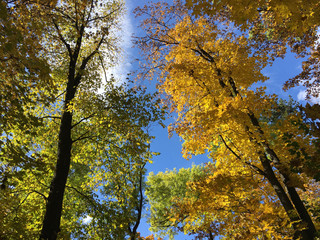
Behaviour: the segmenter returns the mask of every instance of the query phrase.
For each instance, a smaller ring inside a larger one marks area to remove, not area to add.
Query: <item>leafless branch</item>
[[[58,25],[54,19],[52,19],[52,21],[57,31],[58,35],[60,39],[66,47],[68,51],[70,59],[72,56],[72,51],[70,46],[66,41],[64,38]]]
[[[82,76],[82,72],[85,68],[90,59],[97,53],[98,53],[98,51],[104,40],[105,36],[105,33],[101,38],[94,51],[93,51],[85,58],[84,58],[80,67],[80,69],[77,74],[75,78],[75,83],[76,85],[79,84]]]
[[[243,159],[235,152],[233,150],[226,142],[224,138],[223,138],[221,134],[219,136],[222,141],[227,149],[238,159],[241,160]],[[247,161],[244,161],[246,165],[247,164],[249,166],[258,173],[262,175],[262,176],[266,176],[266,175],[263,170],[262,170],[258,167]]]
[[[90,132],[88,131],[86,131],[86,132],[80,135],[81,136],[71,142],[74,143],[81,140],[92,138],[95,136],[92,135],[88,136],[84,136]]]
[[[80,123],[93,117],[96,113],[94,113],[92,114],[87,117],[83,118],[79,121],[70,127],[73,128],[80,124]]]
[[[39,117],[39,119],[53,118],[54,119],[61,119],[61,116],[42,116],[44,117]]]
[[[97,203],[91,198],[87,195],[83,193],[74,187],[66,185],[66,188],[72,189],[73,190],[80,195],[89,201],[96,210],[102,214],[105,214],[97,207]]]
[[[118,7],[118,8],[113,11],[112,11],[106,15],[102,16],[98,16],[94,18],[92,18],[87,20],[87,23],[98,20],[100,20],[110,17],[112,17],[110,16],[121,9],[121,6]]]

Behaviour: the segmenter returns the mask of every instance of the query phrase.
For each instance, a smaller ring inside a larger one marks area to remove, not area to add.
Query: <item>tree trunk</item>
[[[62,210],[64,193],[69,171],[70,167],[71,157],[72,140],[71,138],[72,120],[73,114],[67,109],[69,104],[73,99],[76,93],[76,89],[78,85],[75,80],[75,63],[71,61],[70,65],[69,72],[66,95],[65,96],[64,106],[61,120],[58,141],[58,156],[56,165],[55,174],[50,186],[50,190],[48,200],[46,206],[46,210],[43,222],[40,238],[42,240],[55,240],[60,230],[60,222]]]
[[[286,173],[290,171],[287,169],[283,169],[283,166],[281,166],[280,161],[278,157],[274,151],[272,150],[268,144],[264,142],[264,143],[259,144],[265,149],[265,153],[269,155],[271,159],[271,160],[278,169],[282,179],[282,181],[286,188],[292,202],[302,222],[307,224],[307,229],[306,229],[302,231],[303,239],[309,240],[314,238],[317,231],[313,222],[305,206],[297,192],[295,188],[289,185],[289,178],[287,174]],[[249,116],[253,125],[259,129],[257,130],[261,133],[259,134],[264,134],[264,133],[260,127],[259,123],[257,119],[253,114],[254,113],[250,113]]]
[[[287,174],[286,173],[290,170],[286,169],[282,170],[279,167],[279,171],[282,176],[283,180],[284,183],[287,189],[289,195],[302,221],[307,224],[307,229],[303,231],[308,234],[309,238],[307,239],[312,239],[314,238],[317,231],[313,222],[305,206],[297,192],[295,188],[295,187],[290,186],[289,180],[290,180]],[[280,166],[280,161],[274,151],[267,145],[264,147],[266,148],[266,152],[271,156],[272,160],[275,164],[277,166]]]
[[[304,223],[307,223],[307,229],[303,230],[303,234],[307,236],[306,240],[307,239],[314,239],[315,235],[317,231],[313,222],[309,214],[295,188],[293,187],[287,187],[288,192],[293,203],[294,204],[301,219]]]
[[[283,172],[288,172],[289,170],[284,168],[280,163],[280,161],[275,153],[266,142],[257,142],[253,139],[251,140],[264,149],[264,152],[259,152],[260,160],[267,178],[270,183],[274,189],[291,222],[293,223],[293,226],[296,231],[294,239],[301,237],[301,239],[306,240],[314,239],[316,233],[316,229],[311,218],[297,192],[295,188],[288,185],[289,181],[289,177]],[[260,126],[259,122],[252,112],[249,112],[248,115],[250,119],[252,124],[256,127],[260,135],[263,137],[264,133]],[[279,181],[276,177],[273,168],[272,170],[271,161],[278,169],[282,184],[284,185],[287,191],[287,193]],[[303,230],[299,230],[296,222],[300,220],[307,224],[307,228]],[[271,160],[268,159],[267,154],[271,159]]]
[[[267,142],[255,142],[264,149],[264,152],[261,152],[260,156],[260,160],[264,169],[264,171],[267,176],[268,180],[274,189],[281,203],[286,211],[291,222],[295,222],[295,219],[300,220],[307,225],[307,229],[301,231],[297,230],[295,236],[295,237],[300,234],[303,240],[309,240],[313,239],[317,231],[309,214],[302,201],[299,196],[294,187],[288,186],[288,182],[289,178],[281,168],[280,160],[274,151],[270,147]],[[222,77],[221,73],[221,69],[217,67],[214,57],[199,46],[198,45],[198,50],[192,50],[198,53],[204,59],[212,63],[217,73],[218,77],[218,81],[222,89],[226,89],[228,88]],[[253,126],[256,127],[260,135],[264,138],[264,133],[260,125],[258,118],[249,110],[248,116]],[[230,92],[230,97],[235,97],[239,95],[236,84],[231,76],[226,81],[229,83],[231,88],[228,89]],[[287,193],[279,181],[276,177],[271,165],[271,162],[277,167],[280,173],[281,180],[285,187],[287,191]],[[266,157],[270,155],[271,161]],[[297,213],[297,216],[294,216],[294,213]],[[292,224],[296,228],[296,224]]]
[[[294,238],[294,239],[298,239],[300,236],[304,240],[308,240],[310,239],[304,231],[299,230],[297,224],[294,222],[298,222],[300,219],[297,212],[289,198],[285,190],[275,175],[275,174],[271,166],[270,162],[267,158],[264,153],[261,153],[260,160],[262,164],[265,175],[275,191],[291,222],[293,223],[293,227],[295,231]]]
[[[308,240],[314,238],[317,231],[311,218],[305,206],[294,187],[288,186],[289,178],[284,172],[287,172],[288,170],[283,171],[281,168],[280,160],[274,151],[270,147],[267,142],[258,143],[266,152],[262,155],[262,159],[260,159],[265,171],[268,174],[268,180],[272,185],[278,196],[290,219],[292,221],[291,216],[293,212],[288,211],[292,206],[292,211],[297,212],[299,217],[302,222],[307,224],[307,229],[300,231],[298,229],[298,235],[302,235],[302,239]],[[266,154],[270,156],[272,161],[278,169],[282,178],[282,182],[285,186],[287,190],[288,195],[282,187],[280,183],[275,176],[274,172],[268,159],[266,156]],[[261,136],[264,136],[264,132],[261,128],[259,121],[255,116],[254,113],[249,110],[248,116],[253,126],[255,126]],[[231,96],[237,96],[239,93],[235,83],[231,77],[229,77],[228,80],[232,89]],[[279,184],[275,185],[275,179]],[[293,224],[294,228],[297,224]],[[221,87],[226,87],[225,85]],[[290,205],[288,202],[289,199]],[[294,215],[294,219],[296,218]]]
[[[130,240],[135,240],[137,235],[137,231],[138,227],[140,224],[142,214],[143,206],[144,197],[143,194],[143,188],[142,184],[143,180],[143,173],[142,175],[143,168],[142,168],[140,169],[139,184],[139,188],[138,186],[139,192],[139,197],[140,195],[139,202],[137,207],[137,211],[138,213],[137,218],[132,230],[131,229],[129,225]],[[143,167],[146,165],[144,163],[144,165]]]

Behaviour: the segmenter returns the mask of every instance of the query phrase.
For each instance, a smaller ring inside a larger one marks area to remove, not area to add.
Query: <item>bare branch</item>
[[[89,130],[84,133],[80,135],[81,136],[76,139],[71,141],[73,142],[71,143],[74,143],[81,140],[93,138],[95,136],[92,135],[88,136],[84,136],[90,132]]]
[[[56,23],[54,19],[52,19],[52,21],[57,31],[58,35],[60,39],[66,47],[68,51],[70,59],[72,56],[72,51],[70,46],[66,41],[62,35],[62,34],[57,23]]]
[[[100,210],[98,206],[97,208],[97,203],[91,198],[87,195],[83,193],[74,187],[66,185],[67,186],[65,187],[73,190],[77,193],[82,196],[89,201],[96,210],[102,214],[104,214],[103,211]]]
[[[87,117],[83,118],[79,121],[70,127],[73,128],[77,126],[77,125],[84,121],[89,119],[95,115],[97,113],[94,113],[92,114]]]
[[[112,17],[110,16],[121,9],[121,6],[118,7],[118,8],[113,11],[112,11],[106,15],[102,16],[98,16],[94,18],[92,18],[87,20],[87,23],[98,20],[100,20],[110,17]]]
[[[234,155],[237,159],[242,160],[242,159],[238,154],[234,152],[232,148],[229,146],[228,145],[225,140],[222,136],[221,133],[219,136],[227,149]],[[247,164],[249,166],[258,173],[262,175],[262,176],[266,176],[265,172],[258,167],[247,161],[244,161],[246,165]]]
[[[61,119],[61,116],[42,116],[44,117],[39,117],[39,119],[53,118],[54,119]]]
[[[137,234],[137,229],[140,223],[142,214],[143,206],[143,201],[144,199],[142,185],[143,177],[142,172],[145,165],[145,164],[141,167],[140,171],[139,180],[139,196],[140,194],[139,205],[137,207],[138,214],[136,222],[132,230],[131,235],[132,233],[131,240],[134,240],[135,238],[136,232]]]
[[[103,60],[100,53],[99,54],[99,59],[101,63],[102,68],[104,73],[105,81],[107,81],[107,75],[106,70],[104,65]]]
[[[84,59],[81,64],[80,69],[75,78],[75,85],[78,85],[80,82],[82,76],[82,72],[85,68],[90,59],[97,53],[98,53],[98,51],[104,40],[105,36],[105,33],[101,38],[95,49],[96,50],[94,50],[85,58]]]
[[[86,22],[87,25],[89,22],[90,17],[92,12],[92,10],[94,6],[94,0],[91,0],[90,11],[89,9],[88,16],[85,22]]]

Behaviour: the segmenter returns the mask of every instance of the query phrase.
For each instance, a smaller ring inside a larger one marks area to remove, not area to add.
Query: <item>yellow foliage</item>
[[[159,89],[168,96],[167,103],[178,117],[175,123],[171,125],[170,131],[174,131],[184,140],[182,152],[183,156],[188,159],[195,155],[208,151],[214,163],[211,176],[188,187],[200,195],[196,200],[193,195],[182,199],[173,199],[180,209],[171,220],[184,222],[184,232],[196,231],[212,222],[219,222],[218,232],[230,239],[252,239],[270,236],[276,239],[292,239],[293,232],[298,230],[296,218],[297,214],[286,190],[293,187],[303,188],[304,179],[299,175],[308,159],[307,155],[315,152],[312,137],[305,132],[302,126],[302,117],[297,111],[274,121],[270,120],[278,103],[277,95],[266,95],[264,88],[252,89],[253,84],[268,80],[260,71],[271,61],[265,52],[253,52],[251,43],[244,34],[232,32],[219,17],[223,19],[223,15],[208,17],[203,15],[196,18],[190,16],[178,3],[176,8],[155,9],[151,5],[150,10],[153,17],[160,13],[159,25],[146,21],[147,30],[152,43],[143,45],[144,49],[157,53],[150,56],[152,68],[155,62],[161,62]],[[199,4],[194,8],[201,8],[207,4],[214,7],[217,12],[230,5],[229,11],[240,21],[241,15],[251,14],[259,7],[260,1],[256,4],[251,1],[211,1],[203,3],[199,1],[188,1]],[[287,18],[293,16],[294,7],[289,9],[288,4],[280,4],[276,1],[268,1],[272,10],[277,9],[280,15],[273,16]],[[179,19],[170,26],[163,17],[169,14]],[[250,6],[239,11],[239,7],[246,3]],[[163,52],[159,47],[159,43],[163,44]],[[282,195],[289,200],[281,200]],[[161,25],[163,29],[155,31]]]

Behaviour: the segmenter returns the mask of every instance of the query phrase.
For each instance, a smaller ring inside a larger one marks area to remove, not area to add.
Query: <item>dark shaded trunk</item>
[[[261,153],[260,160],[262,164],[265,175],[275,191],[291,222],[293,223],[293,227],[295,231],[293,238],[298,240],[300,236],[301,238],[305,240],[311,239],[313,238],[308,238],[308,233],[307,235],[305,231],[299,231],[297,223],[300,219],[292,203],[285,190],[275,175],[275,174],[271,166],[270,162],[265,155],[265,154]]]
[[[274,151],[272,150],[268,144],[264,142],[265,143],[261,143],[262,147],[265,149],[265,153],[269,155],[271,159],[271,160],[278,169],[283,183],[285,186],[292,202],[298,215],[299,215],[300,219],[303,223],[307,224],[307,229],[306,229],[302,231],[302,235],[303,239],[309,240],[310,239],[314,239],[315,236],[317,231],[313,222],[305,206],[297,192],[295,188],[295,187],[290,186],[288,174],[289,170],[284,168],[280,163],[280,161],[278,157]],[[249,117],[253,125],[258,128],[260,134],[264,134],[264,133],[261,129],[258,121],[256,117],[251,113],[250,112]]]
[[[62,117],[60,128],[58,148],[58,157],[56,167],[55,175],[51,183],[49,195],[46,207],[46,211],[43,223],[43,227],[41,233],[40,239],[53,240],[57,238],[57,235],[60,230],[60,221],[62,209],[64,192],[70,166],[72,141],[71,138],[71,124],[72,116],[70,112],[65,112]]]
[[[269,181],[273,187],[278,197],[289,217],[292,223],[299,220],[307,224],[307,229],[303,230],[304,231],[297,230],[297,224],[293,224],[296,231],[295,237],[300,236],[304,240],[314,239],[316,233],[316,229],[310,216],[305,206],[299,196],[295,188],[288,185],[289,179],[288,175],[285,173],[290,170],[284,168],[280,163],[279,159],[275,152],[271,149],[267,142],[261,142],[257,144],[264,148],[265,153],[260,158],[263,167]],[[250,119],[253,126],[256,127],[260,135],[264,137],[264,133],[260,126],[259,121],[251,111],[249,110],[248,116]],[[282,182],[287,190],[288,195],[276,177],[270,162],[266,155],[270,156],[271,160],[275,165],[278,168]],[[239,93],[235,83],[231,77],[229,77],[228,80],[232,90],[231,95],[236,97]],[[295,211],[299,215],[295,217]]]
[[[77,86],[75,82],[75,63],[71,61],[70,65],[69,72],[66,95],[65,96],[64,107],[61,120],[58,141],[58,156],[55,170],[55,174],[50,186],[50,190],[47,202],[45,215],[44,217],[43,224],[40,237],[41,240],[55,240],[60,230],[60,222],[62,210],[64,193],[69,171],[70,167],[72,142],[71,136],[72,122],[73,113],[67,110],[69,104],[74,98]]]
[[[260,157],[260,160],[262,164],[265,175],[275,191],[288,216],[292,222],[294,221],[298,221],[299,219],[297,215],[295,217],[295,209],[285,191],[281,184],[278,180],[271,166],[269,161],[263,153]]]
[[[293,203],[301,219],[304,223],[307,223],[307,230],[306,228],[303,232],[305,239],[314,239],[315,236],[317,231],[311,218],[306,208],[296,190],[294,187],[287,187],[288,192]]]
[[[137,235],[137,231],[138,227],[140,224],[142,214],[143,206],[143,202],[144,198],[143,193],[143,188],[142,184],[143,180],[143,175],[142,173],[143,167],[140,172],[139,181],[139,197],[140,195],[139,202],[137,208],[137,212],[138,212],[136,221],[134,226],[133,227],[132,231],[129,225],[130,240],[135,240]]]
[[[307,229],[303,230],[304,231],[297,230],[297,225],[293,224],[296,231],[295,238],[299,235],[304,240],[309,240],[313,239],[317,232],[312,220],[304,204],[300,198],[295,188],[288,185],[289,179],[288,175],[286,174],[290,170],[284,168],[280,163],[279,159],[275,152],[271,149],[267,142],[256,142],[253,138],[252,140],[264,150],[259,154],[261,163],[264,169],[265,174],[268,180],[274,189],[291,222],[295,222],[297,220],[301,220],[302,222],[307,224]],[[211,62],[216,70],[218,78],[218,81],[222,89],[227,89],[230,93],[230,97],[235,97],[239,95],[236,84],[231,76],[227,79],[223,79],[221,71],[217,66],[214,57],[203,49],[198,44],[198,49],[191,49],[200,55],[204,60]],[[248,116],[252,124],[263,138],[264,140],[264,133],[260,125],[258,118],[249,110]],[[272,162],[279,171],[281,179],[281,183],[277,178],[272,168],[271,164]],[[283,183],[287,191],[282,187]],[[229,89],[227,83],[231,85]],[[193,76],[192,72],[190,76]],[[270,157],[270,160],[267,158]],[[209,95],[210,91],[208,91]]]
[[[213,232],[209,232],[209,240],[214,240],[214,237],[212,233]]]

